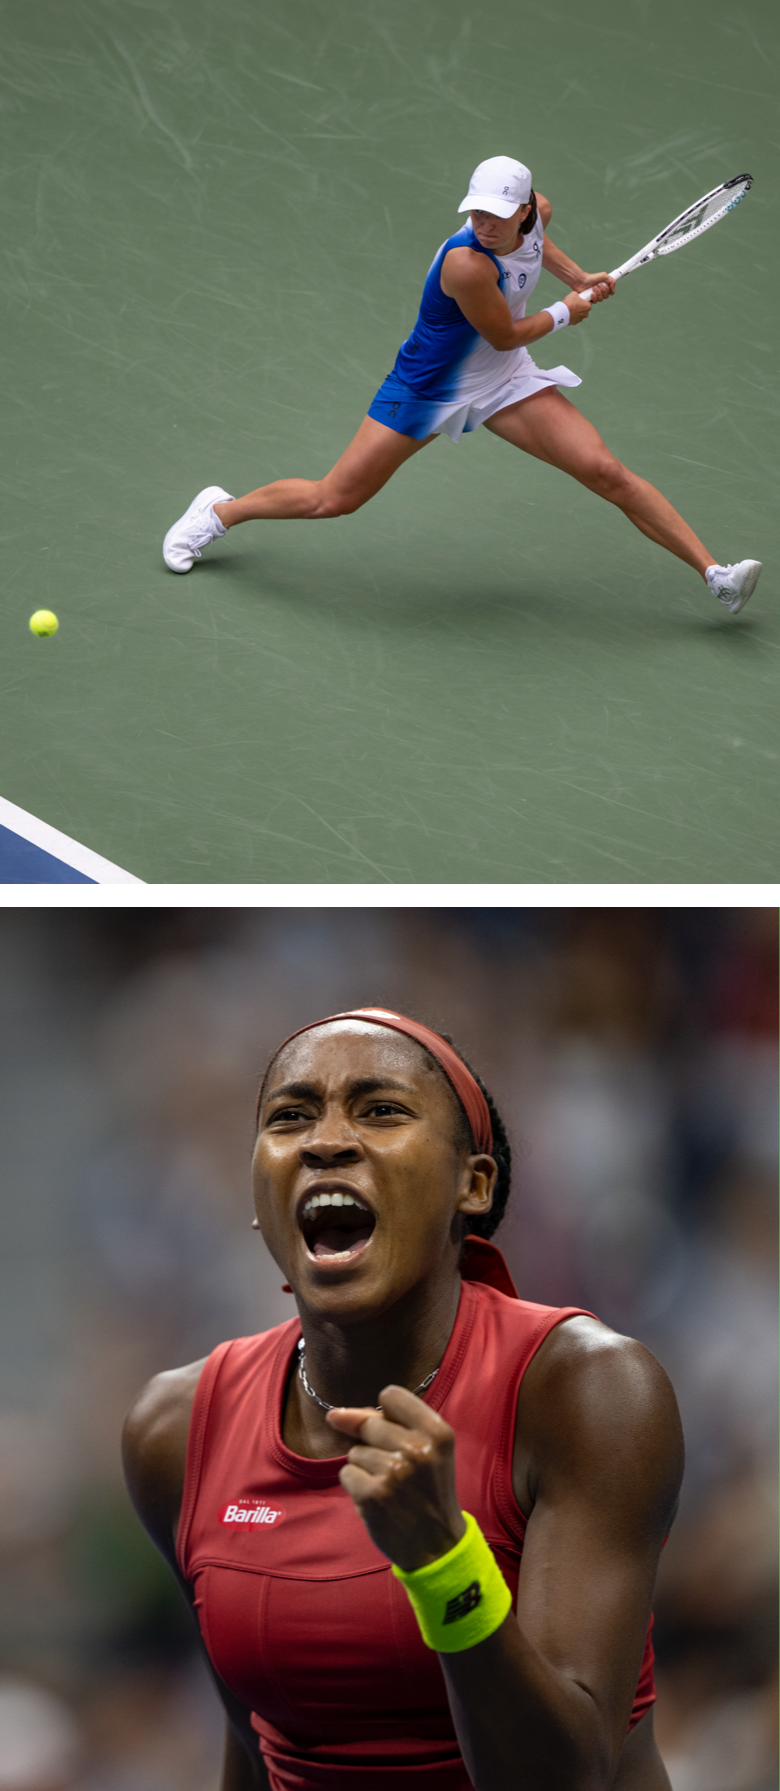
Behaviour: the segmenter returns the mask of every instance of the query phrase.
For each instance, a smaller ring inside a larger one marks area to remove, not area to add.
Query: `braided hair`
[[[512,1155],[506,1128],[492,1095],[451,1036],[437,1025],[433,1029],[455,1050],[479,1087],[486,1100],[490,1116],[493,1141],[492,1155],[498,1169],[491,1210],[483,1215],[464,1215],[464,1232],[488,1239],[495,1233],[504,1216],[511,1189]],[[445,1083],[458,1110],[457,1146],[470,1154],[476,1152],[477,1147],[467,1115],[456,1090],[438,1060],[418,1041],[435,1070]],[[410,1014],[410,1018],[420,1018]],[[423,1024],[432,1024],[426,1020]]]

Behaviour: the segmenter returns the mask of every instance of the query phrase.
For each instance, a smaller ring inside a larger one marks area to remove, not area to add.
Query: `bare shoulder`
[[[617,1333],[594,1318],[579,1315],[556,1326],[538,1350],[522,1382],[518,1402],[515,1467],[520,1466],[524,1490],[532,1499],[542,1480],[576,1481],[584,1488],[591,1484],[597,1497],[604,1497],[606,1485],[641,1488],[667,1528],[674,1511],[682,1474],[684,1451],[679,1411],[671,1382],[659,1362],[642,1343]]]
[[[123,1427],[122,1448],[125,1475],[131,1499],[142,1522],[163,1553],[172,1558],[184,1484],[187,1443],[194,1398],[205,1359],[158,1374],[141,1391],[130,1408]]]
[[[594,1318],[582,1315],[563,1321],[550,1332],[529,1367],[520,1391],[528,1415],[541,1432],[557,1433],[561,1417],[578,1432],[585,1429],[606,1440],[615,1434],[635,1441],[651,1427],[680,1426],[675,1396],[667,1373],[645,1345],[619,1333]]]
[[[440,282],[443,290],[447,296],[456,297],[459,292],[486,289],[496,285],[498,280],[498,270],[489,257],[482,252],[463,246],[449,250],[442,263],[440,271]]]
[[[552,214],[552,206],[550,202],[544,195],[537,191],[536,195],[537,209],[544,229],[548,227]]]

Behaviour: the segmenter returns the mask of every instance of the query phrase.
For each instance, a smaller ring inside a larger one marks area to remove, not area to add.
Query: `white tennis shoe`
[[[231,495],[221,488],[214,486],[204,489],[197,495],[183,515],[166,534],[163,545],[163,558],[169,568],[178,573],[188,572],[196,559],[201,557],[201,550],[226,531],[213,512],[212,506],[217,501],[231,501]]]
[[[737,614],[747,603],[754,591],[762,568],[762,563],[752,560],[745,560],[734,565],[721,566],[715,564],[708,568],[705,574],[706,581],[710,590],[729,610],[733,614]]]

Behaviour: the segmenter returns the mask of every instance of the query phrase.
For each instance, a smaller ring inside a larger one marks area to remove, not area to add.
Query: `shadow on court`
[[[712,600],[692,575],[677,567],[674,583],[690,586],[665,597],[660,579],[652,580],[646,607],[638,611],[639,594],[630,588],[622,593],[583,574],[577,601],[573,601],[566,577],[550,571],[535,575],[520,566],[512,577],[499,578],[488,568],[479,568],[474,577],[460,566],[445,585],[439,575],[411,573],[406,565],[385,560],[367,584],[356,571],[351,579],[320,560],[316,589],[301,581],[294,549],[286,556],[269,552],[261,538],[255,551],[227,550],[217,543],[193,572],[197,595],[218,588],[249,608],[260,622],[265,604],[283,601],[302,617],[323,614],[359,626],[368,618],[400,635],[416,623],[464,627],[489,621],[524,624],[559,641],[561,628],[575,641],[597,650],[606,639],[621,640],[634,657],[641,641],[653,640],[662,644],[681,634],[700,640],[716,636],[730,653],[765,655],[767,629],[747,614],[738,620],[714,610]]]

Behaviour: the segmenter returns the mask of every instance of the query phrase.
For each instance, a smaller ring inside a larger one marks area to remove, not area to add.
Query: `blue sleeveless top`
[[[460,309],[456,301],[443,293],[440,281],[441,265],[450,249],[463,247],[470,248],[487,256],[497,268],[499,289],[503,291],[509,284],[508,277],[496,256],[478,242],[469,219],[458,232],[447,239],[437,252],[425,281],[418,318],[412,331],[399,350],[393,370],[406,384],[432,398],[446,401],[459,396],[459,371],[482,338]]]

